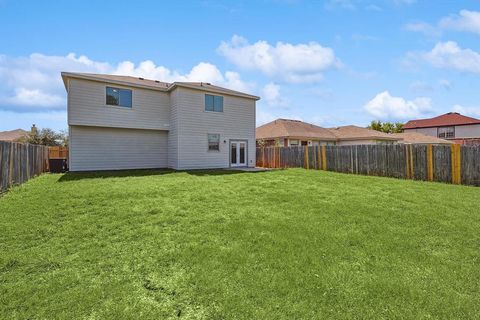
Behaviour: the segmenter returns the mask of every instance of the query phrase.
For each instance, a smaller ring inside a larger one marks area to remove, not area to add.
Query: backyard
[[[438,318],[477,318],[480,312],[480,188],[386,178],[350,175],[315,170],[291,169],[264,172],[199,171],[185,172],[161,171],[137,171],[79,174],[45,174],[9,191],[0,197],[0,319],[107,319],[221,319],[406,318],[415,319]]]

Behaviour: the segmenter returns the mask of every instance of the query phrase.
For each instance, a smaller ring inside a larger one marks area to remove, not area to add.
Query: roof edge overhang
[[[174,90],[175,88],[180,87],[186,88],[208,92],[212,92],[224,95],[228,95],[241,97],[256,100],[256,101],[260,100],[260,97],[240,92],[239,92],[225,88],[223,89],[228,90],[232,92],[227,92],[214,88],[191,85],[184,83],[175,82],[169,87],[168,91]]]
[[[164,88],[153,86],[146,84],[145,85],[134,83],[127,81],[108,79],[101,79],[95,76],[90,76],[88,75],[69,72],[61,72],[61,74],[66,90],[68,90],[67,82],[68,78],[72,78],[93,81],[103,83],[108,83],[139,88],[159,91],[164,92],[169,92],[173,90],[178,87],[182,87],[200,91],[211,92],[226,95],[236,96],[251,99],[258,101],[260,97],[239,92],[235,91],[225,88],[225,89],[233,92],[226,92],[215,88],[201,87],[184,83],[175,82]]]

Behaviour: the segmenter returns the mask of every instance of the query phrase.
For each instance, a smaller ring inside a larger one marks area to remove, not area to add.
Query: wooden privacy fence
[[[35,176],[48,171],[48,147],[39,145],[26,144],[0,141],[0,193],[5,191],[12,186],[20,184]]]
[[[48,146],[49,159],[68,159],[68,149],[67,147],[59,146],[50,146],[49,148]]]
[[[257,148],[256,157],[258,167],[275,168],[289,168],[302,167],[308,169],[328,170],[338,172],[421,180],[480,186],[480,146],[440,145],[399,145],[368,145],[334,146],[269,147]]]

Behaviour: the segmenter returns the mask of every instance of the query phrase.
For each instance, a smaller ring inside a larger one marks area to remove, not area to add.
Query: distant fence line
[[[268,168],[289,168],[302,167],[308,169],[328,170],[338,172],[410,179],[480,186],[480,146],[440,145],[398,145],[366,145],[332,146],[271,147],[257,148],[256,152],[257,166]]]
[[[35,176],[48,171],[48,157],[49,153],[47,145],[46,146],[0,141],[0,194],[12,186],[20,184]]]

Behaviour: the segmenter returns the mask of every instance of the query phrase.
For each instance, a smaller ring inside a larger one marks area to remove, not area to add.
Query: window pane
[[[223,112],[223,96],[214,96],[214,111],[219,112]]]
[[[231,162],[232,164],[236,164],[237,162],[237,145],[236,143],[232,143],[231,146]]]
[[[438,137],[443,138],[454,138],[455,134],[455,132],[454,127],[442,127],[438,128]]]
[[[239,163],[241,164],[245,164],[245,143],[240,143],[240,152],[239,156],[240,158]]]
[[[131,108],[132,106],[132,92],[131,90],[123,89],[119,89],[119,105],[124,107],[128,107]]]
[[[208,134],[208,150],[220,151],[219,150],[220,134]]]
[[[205,110],[208,111],[214,111],[214,96],[206,94],[205,97]]]
[[[106,89],[106,104],[109,105],[119,105],[119,90],[114,88],[108,87]]]

